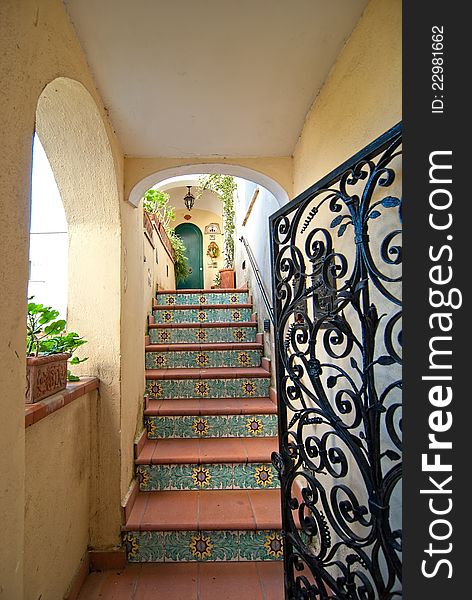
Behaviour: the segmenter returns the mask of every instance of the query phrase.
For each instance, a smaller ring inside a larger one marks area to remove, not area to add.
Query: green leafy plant
[[[234,240],[235,224],[234,193],[237,188],[234,178],[230,176],[218,174],[210,174],[204,176],[199,179],[199,186],[202,191],[207,189],[216,193],[219,197],[223,205],[224,250],[225,260],[225,268],[234,268]]]
[[[170,196],[166,193],[155,189],[148,189],[143,197],[143,207],[145,211],[155,216],[163,225],[166,230],[170,226],[170,222],[175,220],[175,207],[169,205]]]
[[[156,217],[162,224],[167,234],[173,248],[175,261],[174,266],[176,280],[176,284],[189,276],[190,271],[188,263],[187,250],[181,238],[176,234],[174,229],[169,224],[175,220],[175,207],[169,205],[170,196],[166,193],[155,189],[150,189],[144,194],[143,201],[143,206],[145,211],[156,216]]]
[[[66,321],[63,319],[57,319],[60,313],[56,310],[31,301],[34,299],[30,296],[27,309],[27,327],[26,350],[27,356],[51,355],[62,353],[68,353],[72,354],[81,346],[87,342],[75,332],[66,332]],[[80,359],[75,356],[69,361],[71,365],[76,365],[86,361],[87,358]],[[68,369],[68,381],[79,381],[79,377],[75,376]]]
[[[219,288],[221,285],[221,276],[219,272],[215,275],[213,282],[214,280],[214,285]]]
[[[175,262],[174,263],[174,268],[176,280],[177,283],[187,278],[190,273],[190,269],[188,263],[187,250],[180,236],[178,236],[173,228],[167,228],[166,231],[172,246],[174,253]]]

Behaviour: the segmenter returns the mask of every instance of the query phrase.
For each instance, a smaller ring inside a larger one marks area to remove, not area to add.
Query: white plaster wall
[[[269,217],[280,207],[277,199],[266,189],[253,182],[238,178],[237,185],[235,252],[235,265],[237,285],[240,286],[247,282],[251,292],[258,319],[258,331],[263,331],[263,321],[270,318],[263,300],[262,295],[249,259],[244,246],[240,240],[243,235],[252,250],[267,295],[271,306],[273,306],[272,295],[271,261],[270,246]],[[272,321],[270,327],[270,332],[264,334],[264,355],[270,358],[273,354],[274,335]],[[256,189],[260,190],[245,226],[243,223],[251,200]],[[271,372],[274,378],[274,367]],[[245,262],[245,269],[241,268]]]

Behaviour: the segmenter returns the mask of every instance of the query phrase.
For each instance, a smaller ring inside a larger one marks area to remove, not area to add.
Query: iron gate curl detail
[[[384,600],[401,596],[401,265],[401,124],[397,125],[270,217],[276,344],[276,357],[280,450],[271,457],[281,479],[286,599]]]

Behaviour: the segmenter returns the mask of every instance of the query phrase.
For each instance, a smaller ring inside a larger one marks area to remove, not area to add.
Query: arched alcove
[[[91,95],[81,83],[62,76],[49,83],[39,97],[36,114],[36,129],[54,174],[64,207],[68,225],[68,329],[77,332],[89,342],[77,353],[90,359],[79,368],[79,373],[100,377],[100,401],[93,411],[95,421],[92,428],[96,433],[91,453],[95,464],[95,475],[92,479],[91,543],[95,547],[114,545],[119,538],[120,512],[120,454],[120,368],[121,238],[119,191],[117,183],[117,172],[109,139],[102,117]]]

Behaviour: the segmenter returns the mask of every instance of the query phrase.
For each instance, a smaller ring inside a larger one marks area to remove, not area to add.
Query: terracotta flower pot
[[[220,276],[220,288],[235,288],[235,272],[233,268],[229,268],[219,270]]]
[[[66,387],[67,383],[67,361],[72,355],[68,353],[60,353],[46,356],[31,357],[27,357],[27,381],[25,399],[25,403],[34,403],[58,392]]]

